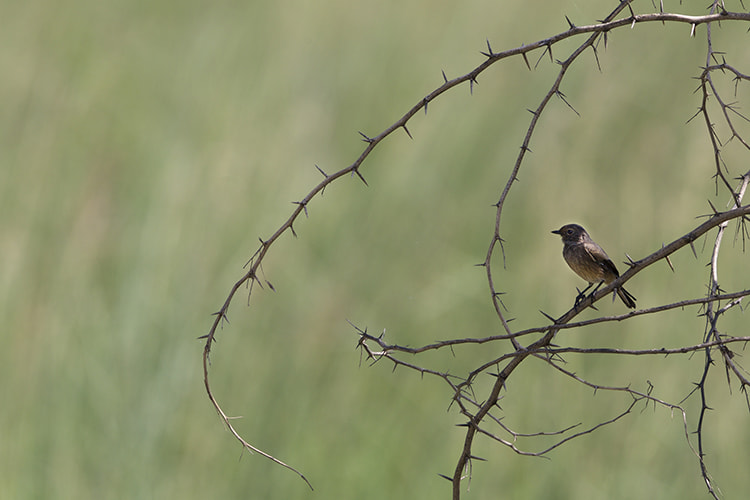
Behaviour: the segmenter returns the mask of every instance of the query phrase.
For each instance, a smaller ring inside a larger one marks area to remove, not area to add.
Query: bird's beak
[[[556,234],[560,235],[560,230],[555,230],[551,231],[552,234]]]

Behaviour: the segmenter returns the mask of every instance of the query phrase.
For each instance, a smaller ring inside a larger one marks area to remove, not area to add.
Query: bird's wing
[[[617,277],[619,277],[619,272],[614,264],[603,249],[597,244],[593,242],[587,242],[583,245],[589,256],[596,262],[606,271],[613,273]]]

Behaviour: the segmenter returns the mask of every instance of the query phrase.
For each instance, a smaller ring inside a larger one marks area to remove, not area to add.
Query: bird
[[[568,265],[576,274],[590,284],[583,292],[580,292],[576,300],[576,307],[583,298],[586,291],[593,286],[597,285],[592,294],[603,284],[608,284],[617,279],[620,275],[615,265],[602,248],[595,242],[591,238],[585,229],[577,224],[567,224],[558,229],[550,232],[560,235],[564,244],[563,253],[564,259]],[[635,297],[622,287],[616,287],[616,292],[624,304],[629,308],[636,309]]]

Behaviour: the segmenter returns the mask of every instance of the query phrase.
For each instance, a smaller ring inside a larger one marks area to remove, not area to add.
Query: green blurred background
[[[353,323],[401,344],[419,345],[439,339],[500,334],[481,267],[494,224],[494,208],[534,109],[558,70],[545,59],[530,73],[521,59],[506,60],[482,74],[472,96],[465,85],[439,98],[409,123],[414,141],[400,131],[375,150],[362,169],[370,187],[355,179],[339,180],[309,206],[309,216],[276,244],[262,268],[275,288],[238,296],[211,355],[214,392],[249,441],[301,470],[317,488],[312,494],[291,472],[242,451],[215,414],[203,390],[200,340],[261,237],[270,236],[320,177],[314,164],[331,173],[351,163],[364,147],[356,132],[376,135],[447,77],[462,75],[481,62],[486,38],[498,52],[566,30],[565,14],[580,25],[604,17],[616,2],[465,2],[445,7],[421,0],[284,2],[47,1],[2,3],[0,40],[1,102],[0,293],[5,342],[0,355],[0,498],[358,498],[449,498],[449,484],[437,474],[452,474],[464,435],[445,383],[388,365],[360,363]],[[571,305],[578,280],[563,264],[559,239],[548,231],[578,221],[621,263],[625,252],[638,259],[688,231],[709,208],[706,199],[723,208],[729,196],[714,193],[712,159],[701,120],[685,124],[700,103],[694,78],[705,61],[705,28],[689,39],[689,26],[653,24],[610,32],[608,49],[600,48],[601,73],[589,51],[571,71],[562,89],[580,117],[558,100],[547,109],[501,221],[508,266],[494,269],[516,329],[543,323],[539,310],[558,316]],[[660,408],[638,409],[621,422],[559,448],[546,459],[522,457],[480,438],[474,452],[489,461],[475,464],[468,498],[707,498],[696,460],[686,443],[681,416]],[[505,423],[520,432],[554,431],[574,424],[592,425],[628,407],[628,395],[591,391],[530,360],[514,374],[504,399]],[[711,411],[705,432],[709,470],[727,498],[744,498],[749,490],[750,427],[744,398],[716,367],[709,382]],[[650,380],[656,397],[679,403],[702,373],[702,357],[567,357],[567,368],[597,383],[646,389]],[[693,308],[559,335],[558,345],[648,348],[699,343],[704,323]],[[660,264],[637,276],[628,286],[643,308],[704,294],[711,239],[672,257],[677,273]],[[408,360],[460,374],[508,349],[502,342]],[[746,289],[749,275],[740,247],[727,238],[720,271],[725,290]],[[725,23],[715,42],[741,70],[750,57],[744,26]],[[732,175],[742,174],[747,156],[730,147],[725,154]],[[747,335],[744,319],[735,312],[723,320],[726,333]],[[695,430],[697,401],[687,400],[689,431]],[[554,46],[555,57],[564,58],[578,40]],[[622,313],[621,304],[602,301],[601,314]],[[528,439],[518,445],[535,452],[547,443]],[[665,7],[699,15],[704,6],[682,7]]]

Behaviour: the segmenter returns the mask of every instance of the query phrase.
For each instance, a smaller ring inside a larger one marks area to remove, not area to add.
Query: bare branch
[[[349,166],[330,174],[315,166],[324,178],[294,205],[292,213],[269,238],[260,240],[260,245],[245,265],[245,272],[232,286],[204,338],[203,367],[205,388],[210,401],[226,426],[243,447],[295,472],[312,488],[309,482],[299,471],[248,443],[234,428],[213,394],[209,380],[210,353],[219,329],[228,323],[228,310],[238,291],[246,286],[249,300],[256,284],[274,289],[262,272],[264,259],[285,232],[296,236],[294,225],[302,214],[308,217],[310,203],[331,184],[345,177],[356,177],[367,185],[363,173],[364,163],[375,148],[395,131],[401,129],[412,139],[408,123],[413,116],[449,90],[467,82],[472,93],[480,75],[491,66],[514,56],[520,56],[530,71],[529,53],[539,51],[534,69],[547,59],[559,66],[549,89],[534,109],[513,166],[495,204],[495,219],[484,260],[479,265],[484,268],[490,299],[502,330],[500,335],[445,340],[413,348],[386,343],[384,335],[374,336],[356,327],[361,358],[373,364],[387,359],[394,370],[400,366],[444,380],[451,390],[451,403],[466,420],[462,425],[466,433],[453,474],[444,478],[451,479],[453,499],[459,500],[463,479],[470,481],[473,461],[482,459],[474,454],[474,440],[479,434],[522,454],[541,456],[571,440],[591,433],[604,426],[611,425],[628,415],[639,402],[681,412],[687,440],[691,447],[685,410],[681,406],[657,399],[650,391],[639,392],[627,387],[602,386],[581,378],[561,366],[562,354],[671,355],[701,352],[705,357],[703,372],[694,393],[702,399],[697,432],[697,451],[702,475],[711,495],[717,495],[704,461],[705,449],[704,423],[709,408],[706,382],[716,354],[723,360],[728,382],[736,381],[747,396],[748,373],[738,362],[734,348],[749,341],[749,337],[733,336],[721,331],[721,319],[731,311],[736,311],[750,290],[727,292],[719,284],[718,258],[723,235],[729,221],[737,220],[737,235],[749,235],[750,205],[741,205],[750,177],[750,171],[741,176],[739,187],[732,188],[732,169],[721,152],[729,143],[736,143],[750,154],[750,142],[742,134],[742,125],[749,121],[736,102],[738,85],[750,82],[750,77],[728,61],[724,53],[714,50],[711,29],[718,22],[750,22],[750,13],[727,11],[721,2],[713,1],[707,15],[695,16],[665,12],[661,2],[656,13],[636,14],[629,0],[622,0],[603,20],[591,25],[577,26],[566,16],[568,29],[550,37],[496,53],[487,39],[483,62],[465,74],[450,80],[442,71],[442,82],[390,125],[373,137],[359,132],[366,146]],[[563,93],[563,82],[580,55],[591,48],[597,67],[602,71],[597,46],[602,41],[607,48],[609,32],[624,28],[635,29],[639,24],[651,22],[688,24],[691,36],[696,36],[696,27],[705,26],[707,51],[705,63],[698,78],[701,103],[694,117],[701,115],[713,153],[713,177],[717,194],[720,187],[732,196],[732,208],[725,211],[716,210],[690,231],[639,260],[628,259],[628,270],[608,285],[602,286],[557,319],[542,313],[550,323],[515,331],[511,327],[493,264],[502,255],[504,268],[506,258],[501,229],[506,202],[518,179],[519,173],[531,149],[531,139],[551,102],[561,102],[581,117]],[[575,424],[560,431],[523,434],[515,432],[499,418],[501,394],[508,379],[526,359],[541,359],[557,372],[595,390],[622,392],[633,397],[628,405],[606,420],[581,430]],[[701,298],[689,293],[684,300],[612,316],[572,323],[576,316],[656,262],[663,260],[675,271],[669,256],[688,245],[695,255],[694,241],[717,228],[711,260],[708,293]],[[565,330],[661,313],[695,305],[704,307],[706,322],[702,342],[679,347],[624,350],[597,348],[587,349],[555,346],[552,342]],[[464,345],[507,341],[508,350],[480,363],[461,376],[423,366],[419,362],[405,361],[401,357],[446,348],[453,350]],[[522,451],[516,444],[517,437],[531,438],[540,436],[558,436],[558,442],[537,452]],[[478,397],[473,386],[479,374],[491,374],[494,378],[491,388]],[[558,57],[562,50],[558,43],[583,36],[579,44],[564,59],[554,60],[553,46]],[[735,96],[726,99],[715,79],[728,76],[734,82]]]

